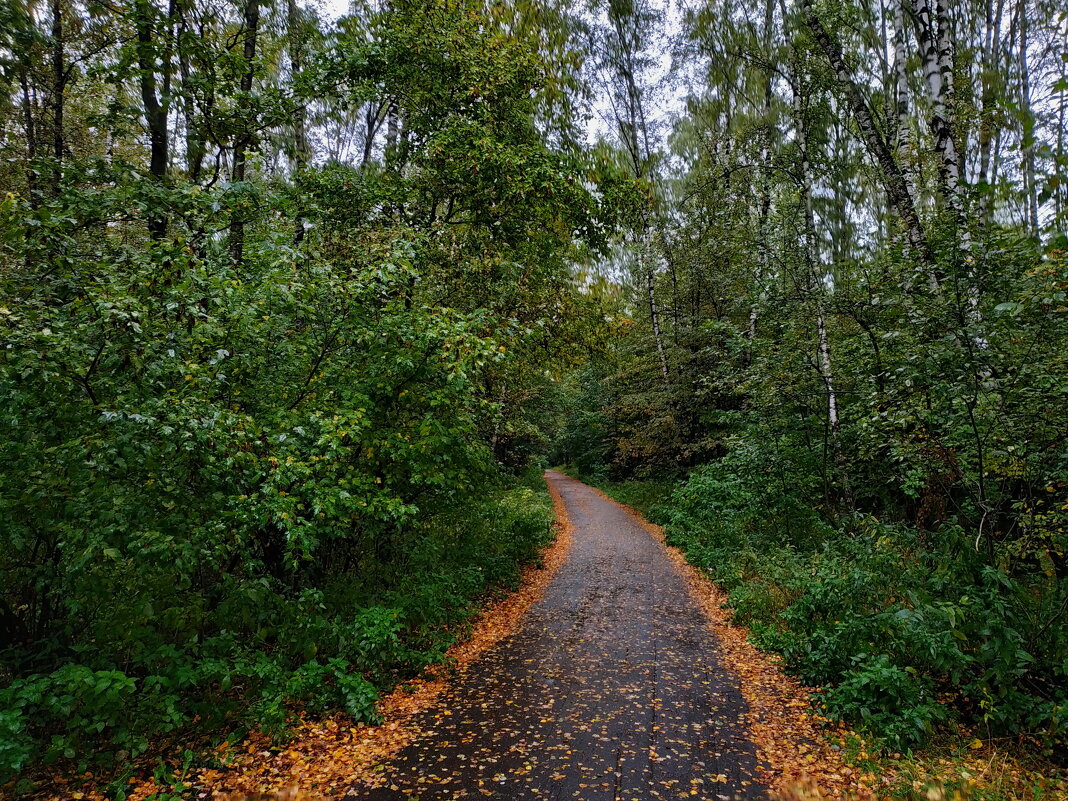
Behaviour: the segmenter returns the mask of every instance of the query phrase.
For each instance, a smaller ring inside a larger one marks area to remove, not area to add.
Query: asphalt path
[[[569,556],[517,630],[485,653],[444,692],[437,706],[417,719],[421,734],[385,768],[385,784],[378,789],[353,791],[353,797],[373,799],[579,799],[583,801],[638,801],[687,798],[713,801],[764,796],[756,774],[755,750],[744,725],[745,706],[735,674],[723,662],[701,612],[662,544],[623,509],[574,479],[550,471],[546,478],[562,495],[574,530]]]

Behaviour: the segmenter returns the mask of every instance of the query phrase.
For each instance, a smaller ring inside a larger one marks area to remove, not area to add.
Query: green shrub
[[[857,657],[843,681],[830,689],[824,696],[827,711],[833,716],[857,721],[863,729],[873,734],[894,750],[904,751],[924,741],[938,723],[944,722],[947,718],[946,710],[933,699],[930,680],[920,676],[914,668],[903,669],[892,663],[887,655]]]
[[[918,745],[937,726],[957,716],[994,734],[1029,733],[1053,748],[1064,741],[1068,688],[1068,639],[1062,626],[1052,626],[1068,589],[1064,578],[992,566],[964,531],[949,524],[932,533],[859,515],[830,524],[818,513],[814,490],[800,482],[768,483],[767,452],[759,445],[740,443],[726,458],[697,470],[665,506],[668,541],[685,549],[689,561],[705,570],[728,591],[735,619],[750,626],[752,639],[761,647],[782,654],[785,666],[808,684],[826,686],[829,714],[848,719],[898,750]],[[804,471],[804,464],[787,465],[790,475]],[[933,698],[945,693],[950,705],[939,705]]]
[[[543,483],[529,475],[518,486],[489,492],[484,500],[424,517],[406,533],[404,554],[359,576],[288,596],[284,588],[269,581],[230,582],[214,617],[219,627],[208,635],[169,642],[159,629],[129,632],[134,641],[117,640],[121,651],[83,649],[72,661],[47,674],[29,674],[0,689],[0,780],[12,777],[32,763],[74,760],[79,767],[107,765],[144,753],[155,736],[172,732],[240,730],[254,725],[282,740],[295,712],[313,716],[339,710],[360,721],[376,722],[378,694],[440,659],[478,609],[479,599],[516,586],[522,564],[532,561],[551,538],[552,507]],[[104,666],[119,653],[126,653],[126,672]]]

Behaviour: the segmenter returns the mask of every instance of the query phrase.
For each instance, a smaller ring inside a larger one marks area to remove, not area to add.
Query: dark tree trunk
[[[244,109],[250,111],[249,97],[252,89],[255,72],[255,62],[260,14],[259,0],[247,0],[244,12],[244,30],[243,53],[245,68],[240,84]],[[254,127],[250,120],[244,119],[242,132],[235,141],[232,175],[232,183],[243,183],[246,178],[246,149],[252,141]],[[243,210],[235,210],[231,223],[229,248],[232,262],[235,267],[239,267],[243,261],[245,238],[245,219]]]
[[[186,174],[191,182],[196,183],[200,181],[206,150],[203,122],[198,117],[193,86],[193,71],[190,63],[189,40],[196,35],[189,30],[189,14],[188,0],[184,0],[178,4],[179,21],[177,37],[178,66],[181,78],[181,87],[180,92],[185,129],[186,151]]]
[[[53,80],[52,92],[53,118],[53,155],[54,161],[53,176],[53,191],[58,194],[62,178],[65,147],[64,115],[65,110],[66,71],[62,5],[60,0],[52,0],[51,6],[52,16],[52,58]]]
[[[27,156],[26,176],[28,197],[31,208],[37,208],[40,200],[37,179],[37,163],[38,151],[36,131],[36,125],[33,112],[33,104],[31,100],[27,67],[24,63],[21,68],[19,77],[22,97],[23,119],[26,135],[26,150]]]
[[[296,88],[293,112],[293,146],[292,169],[294,181],[310,162],[310,146],[307,133],[306,110],[303,97],[299,93],[299,77],[302,73],[306,46],[307,26],[304,22],[296,0],[287,0],[287,8],[288,42],[292,79]],[[299,245],[303,239],[305,231],[305,218],[299,207],[294,224],[294,244]]]
[[[166,177],[169,160],[169,141],[167,123],[166,96],[161,102],[157,88],[157,59],[155,54],[156,10],[148,0],[138,0],[136,7],[136,24],[138,43],[137,51],[140,74],[140,89],[150,141],[150,174],[155,181],[163,183]],[[163,208],[156,208],[148,219],[148,226],[153,239],[161,239],[166,233],[168,218]],[[168,71],[164,63],[164,75]]]

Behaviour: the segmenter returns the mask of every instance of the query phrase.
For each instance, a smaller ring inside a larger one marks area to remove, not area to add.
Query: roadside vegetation
[[[657,191],[629,274],[628,325],[610,353],[569,374],[556,423],[556,461],[665,526],[666,537],[729,592],[729,607],[761,647],[780,654],[787,669],[821,691],[815,703],[823,714],[850,722],[868,741],[869,755],[936,754],[914,770],[929,775],[942,757],[950,781],[957,751],[1034,759],[1048,778],[1031,789],[1026,771],[1003,770],[999,797],[1056,795],[1068,754],[1068,402],[1068,254],[1064,117],[1048,113],[1065,107],[1063,13],[1038,2],[1014,4],[1011,36],[1000,22],[1009,7],[825,3],[750,6],[728,2],[703,5],[685,16],[679,51],[703,69],[667,144],[647,151],[626,138],[657,98],[653,63],[616,65],[618,122],[638,174],[652,174]],[[665,21],[651,4],[618,17],[616,46],[623,52]]]

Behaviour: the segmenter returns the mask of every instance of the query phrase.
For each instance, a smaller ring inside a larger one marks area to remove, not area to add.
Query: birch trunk
[[[399,136],[399,110],[396,100],[390,100],[387,110],[386,153],[386,159],[387,163],[397,147]]]
[[[845,93],[847,102],[859,129],[869,155],[878,166],[882,174],[885,191],[906,230],[910,245],[920,261],[933,271],[935,263],[934,257],[916,209],[913,196],[910,191],[904,175],[885,138],[876,124],[868,103],[846,64],[839,44],[828,32],[816,15],[813,6],[813,0],[801,0],[806,23],[824,54],[828,59]]]
[[[849,478],[848,467],[841,439],[841,422],[839,410],[825,316],[821,306],[817,315],[819,358],[820,370],[827,394],[828,416],[830,435],[836,466],[841,482],[842,499],[848,511],[853,511],[854,505]]]
[[[1057,163],[1063,164],[1065,155],[1066,113],[1066,101],[1068,101],[1068,90],[1063,90],[1060,94],[1058,107],[1057,144]],[[1065,209],[1064,204],[1064,199],[1068,194],[1068,187],[1064,187],[1063,183],[1056,187],[1054,194],[1055,202],[1055,219],[1060,220]],[[1063,61],[1060,77],[1068,87],[1068,61]],[[1068,25],[1063,29],[1062,52],[1068,53]]]
[[[924,76],[931,105],[930,128],[935,141],[935,149],[939,159],[939,183],[944,202],[959,229],[960,244],[966,255],[970,252],[970,238],[967,231],[962,194],[961,161],[954,137],[955,119],[954,110],[953,61],[954,42],[948,8],[948,0],[912,0]]]
[[[909,156],[907,152],[909,144],[909,134],[911,123],[908,95],[906,37],[904,0],[895,0],[894,27],[894,84],[896,123],[895,151],[898,158],[907,192],[914,202],[919,196],[916,188]]]

